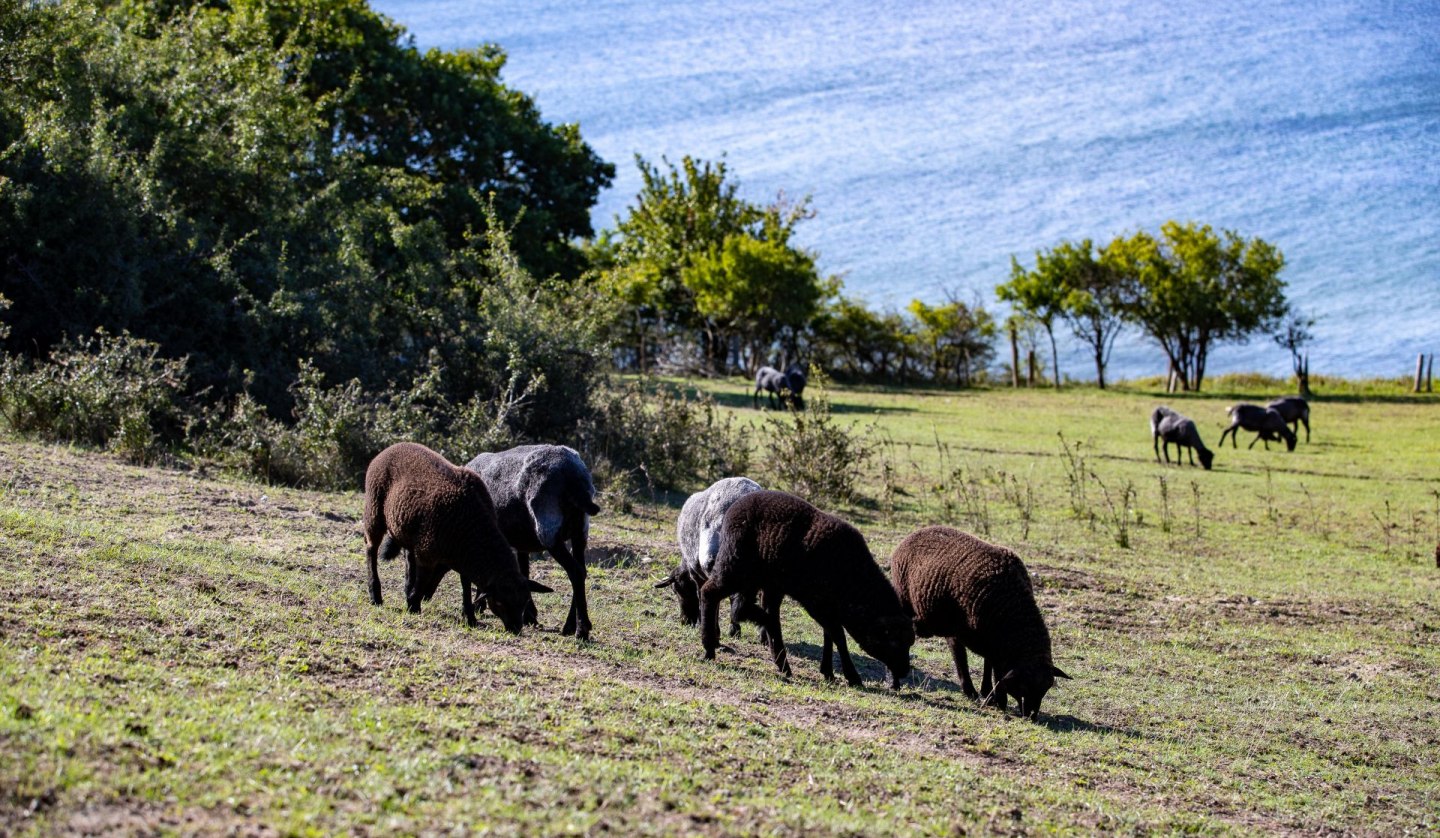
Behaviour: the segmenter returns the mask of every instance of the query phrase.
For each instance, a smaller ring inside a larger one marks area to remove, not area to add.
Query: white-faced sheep
[[[587,574],[584,562],[587,546],[589,516],[600,513],[590,472],[576,450],[559,445],[526,445],[499,452],[479,454],[466,467],[482,477],[494,501],[500,528],[510,545],[519,553],[521,573],[528,577],[530,554],[547,550],[565,571],[572,586],[571,606],[561,633],[588,640],[591,630],[585,587]],[[533,624],[538,620],[533,601],[526,604],[525,619]]]
[[[751,604],[759,594],[763,605],[746,604],[741,617],[764,626],[776,668],[787,677],[791,673],[779,619],[781,604],[787,594],[797,600],[825,632],[820,670],[826,679],[833,679],[832,648],[838,649],[843,673],[851,685],[862,683],[849,654],[844,634],[848,631],[863,649],[888,667],[894,689],[910,671],[909,650],[915,638],[911,621],[858,530],[836,516],[827,514],[801,499],[781,492],[760,490],[746,494],[731,505],[722,519],[719,552],[706,581],[700,588],[702,646],[705,659],[713,659],[719,644],[718,610],[721,599],[739,593]]]
[[[529,598],[527,581],[521,574],[514,554],[500,531],[492,501],[483,481],[475,474],[450,463],[437,453],[416,443],[396,443],[378,454],[368,466],[365,482],[366,497],[362,523],[369,573],[370,600],[377,606],[383,603],[376,559],[383,541],[388,541],[387,558],[402,549],[407,551],[406,595],[409,611],[419,612],[422,599],[428,599],[445,574],[453,569],[461,576],[463,613],[469,626],[477,623],[470,585],[474,584],[510,633],[521,631],[523,605]]]
[[[1020,558],[1010,551],[949,527],[931,526],[907,536],[891,556],[891,570],[894,586],[905,609],[913,616],[916,637],[946,637],[966,695],[1005,709],[1008,695],[1015,697],[1022,716],[1037,717],[1043,698],[1057,678],[1071,677],[1052,664],[1050,635],[1034,598],[1030,577]],[[982,693],[977,693],[971,680],[966,655],[967,647],[985,660]],[[991,673],[997,676],[992,690]]]
[[[1309,409],[1308,402],[1304,397],[1283,397],[1267,403],[1266,407],[1279,413],[1284,421],[1292,426],[1292,431],[1298,436],[1299,425],[1303,424],[1306,431],[1306,443],[1310,441]]]
[[[1206,448],[1201,440],[1194,421],[1164,406],[1159,406],[1152,413],[1150,424],[1157,463],[1163,449],[1165,462],[1169,464],[1168,446],[1173,443],[1177,448],[1176,464],[1180,463],[1179,453],[1181,448],[1188,449],[1190,465],[1194,466],[1196,451],[1205,470],[1211,470],[1214,455],[1212,451]]]
[[[1243,429],[1258,434],[1248,447],[1253,449],[1255,442],[1264,441],[1266,450],[1270,440],[1284,440],[1288,451],[1294,451],[1296,444],[1296,437],[1278,411],[1249,403],[1242,403],[1227,408],[1231,423],[1222,433],[1217,447],[1221,447],[1226,434],[1231,434],[1232,447],[1238,447],[1237,429]]]
[[[784,399],[788,395],[794,408],[803,408],[803,392],[807,383],[807,376],[805,370],[797,364],[791,364],[784,373],[773,367],[763,366],[757,371],[752,399],[753,406],[758,408],[758,398],[762,390],[766,391],[770,406],[776,407],[776,398]]]
[[[668,577],[656,584],[657,588],[671,586],[680,603],[682,621],[688,626],[699,621],[699,588],[707,580],[719,550],[719,530],[724,514],[733,503],[744,495],[762,489],[758,483],[746,477],[730,477],[718,481],[687,499],[677,520],[677,537],[682,561]],[[739,635],[739,614],[744,603],[743,597],[732,596],[731,623],[731,637]]]

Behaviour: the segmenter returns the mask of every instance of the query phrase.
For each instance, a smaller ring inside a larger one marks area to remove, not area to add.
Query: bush
[[[15,433],[50,441],[107,446],[132,463],[147,463],[184,435],[182,398],[187,384],[186,359],[161,359],[159,345],[128,335],[110,336],[99,330],[95,337],[76,341],[66,339],[51,352],[47,363],[33,363],[19,356],[6,355],[0,363],[0,413]]]
[[[827,377],[819,367],[811,366],[804,408],[770,415],[766,419],[770,444],[763,464],[769,485],[798,495],[817,505],[848,503],[854,498],[859,481],[877,448],[872,439],[874,424],[859,431],[837,424],[831,412]]]
[[[621,386],[607,385],[597,389],[591,403],[591,415],[581,426],[581,444],[588,462],[599,476],[652,488],[679,489],[742,473],[748,468],[750,448],[745,429],[737,428],[733,416],[722,416],[714,401],[706,396],[692,399],[673,389],[643,381],[633,381]]]

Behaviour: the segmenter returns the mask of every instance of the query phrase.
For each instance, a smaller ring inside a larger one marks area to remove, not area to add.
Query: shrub
[[[750,448],[744,429],[737,427],[733,416],[722,416],[714,401],[707,396],[690,398],[675,389],[634,380],[622,386],[607,385],[597,389],[591,402],[591,415],[581,426],[581,443],[588,461],[601,478],[619,479],[623,483],[642,483],[651,488],[682,488],[742,473],[748,468]]]
[[[831,412],[827,377],[819,367],[811,366],[804,408],[767,416],[769,445],[763,462],[770,485],[798,495],[818,505],[847,503],[854,498],[858,483],[878,446],[873,440],[874,424],[860,430],[837,424]]]
[[[15,432],[38,439],[109,447],[131,462],[146,463],[183,436],[183,394],[187,384],[186,359],[161,359],[158,345],[129,335],[110,336],[99,330],[94,337],[77,341],[66,339],[51,352],[47,363],[33,363],[19,356],[6,355],[0,363],[0,413]]]

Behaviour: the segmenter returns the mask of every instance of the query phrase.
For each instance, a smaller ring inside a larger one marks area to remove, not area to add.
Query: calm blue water
[[[802,226],[801,244],[819,252],[821,269],[844,276],[847,291],[881,307],[956,294],[993,303],[993,287],[1007,278],[1009,261],[1067,238],[1108,239],[1173,218],[1198,220],[1269,240],[1286,253],[1290,299],[1318,319],[1311,371],[1351,375],[1405,375],[1419,352],[1440,348],[1440,2],[1022,2],[905,2],[738,0],[677,3],[411,0],[378,0],[373,5],[410,29],[421,46],[460,47],[491,40],[509,51],[506,82],[535,96],[549,122],[578,122],[588,143],[618,167],[618,178],[593,212],[596,228],[612,226],[639,188],[632,155],[726,157],[749,198],[812,194],[818,217]],[[1212,355],[1210,370],[1288,371],[1288,356],[1265,338]],[[1116,348],[1112,376],[1162,374],[1162,356],[1134,334]],[[1068,374],[1094,376],[1077,346],[1060,363]]]

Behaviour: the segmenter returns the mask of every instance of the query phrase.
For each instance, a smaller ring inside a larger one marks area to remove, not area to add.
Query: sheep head
[[[1070,679],[1070,676],[1048,662],[1032,661],[1016,665],[997,681],[995,688],[996,693],[1015,697],[1019,706],[1019,714],[1032,720],[1037,718],[1043,698],[1058,678]]]
[[[1213,451],[1206,449],[1199,449],[1198,454],[1202,467],[1206,470],[1211,470],[1214,457]]]
[[[699,622],[700,610],[698,592],[698,587],[688,573],[684,571],[683,567],[677,567],[669,576],[654,585],[655,588],[671,587],[680,604],[682,621],[684,625],[693,625]]]
[[[901,680],[910,674],[910,650],[915,641],[914,623],[911,617],[902,613],[845,625],[858,644],[869,654],[884,664],[890,672],[892,688],[898,689]]]
[[[508,579],[494,580],[484,593],[486,606],[496,617],[500,619],[506,630],[513,634],[519,634],[525,622],[527,607],[533,611],[534,607],[530,592],[553,592],[550,588],[530,580],[517,581]]]

